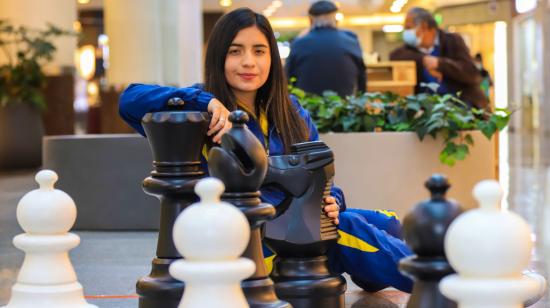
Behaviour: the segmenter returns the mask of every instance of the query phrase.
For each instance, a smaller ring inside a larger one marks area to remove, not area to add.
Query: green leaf
[[[346,116],[342,118],[342,124],[344,131],[349,131],[352,126],[356,124],[356,118],[350,116]]]
[[[494,122],[488,121],[490,122],[479,122],[477,126],[485,136],[486,138],[490,140],[493,134],[496,132],[497,128],[496,124]]]
[[[469,149],[467,145],[465,144],[461,144],[456,147],[456,150],[454,155],[457,161],[458,160],[464,160],[464,159],[468,153],[469,155]]]
[[[472,136],[470,135],[472,134],[466,134],[464,138],[466,143],[471,146],[473,146],[474,145],[474,141]]]

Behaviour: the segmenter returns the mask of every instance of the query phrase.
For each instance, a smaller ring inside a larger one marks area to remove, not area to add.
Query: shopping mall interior
[[[272,27],[283,67],[292,53],[293,43],[310,31],[309,10],[314,0],[0,0],[0,304],[21,307],[9,299],[22,296],[11,287],[25,282],[20,271],[26,254],[12,243],[13,237],[27,231],[22,225],[18,204],[25,194],[39,187],[34,178],[38,170],[51,169],[59,176],[56,187],[73,197],[78,214],[71,232],[80,236],[81,244],[69,253],[86,301],[99,307],[148,307],[143,304],[135,282],[149,273],[157,242],[159,223],[159,200],[145,193],[142,182],[154,171],[148,140],[140,136],[119,114],[119,95],[132,83],[185,87],[205,82],[204,64],[210,35],[223,15],[240,7],[247,7],[267,17]],[[550,5],[550,0],[341,0],[332,2],[337,8],[337,27],[354,33],[359,43],[366,72],[366,93],[391,93],[409,102],[418,84],[415,61],[396,61],[391,59],[392,51],[402,46],[407,13],[411,8],[420,7],[430,11],[440,31],[456,34],[464,41],[472,60],[479,54],[486,79],[484,93],[487,97],[489,114],[457,135],[467,149],[447,162],[449,130],[444,137],[419,139],[414,129],[379,127],[372,129],[322,126],[323,115],[312,115],[320,132],[320,138],[334,151],[335,181],[346,193],[347,207],[374,210],[390,210],[403,221],[416,205],[430,197],[424,183],[434,173],[445,175],[450,183],[448,198],[456,200],[465,210],[475,210],[479,205],[472,193],[475,184],[486,179],[497,180],[502,190],[501,212],[518,214],[530,226],[530,262],[524,269],[536,272],[547,278],[547,267],[550,263],[550,127],[550,52]],[[345,307],[405,307],[410,295],[390,286],[377,292],[366,292],[346,273]],[[500,110],[507,120],[487,135],[482,123],[489,123]],[[550,307],[547,290],[543,289],[539,301],[530,307]],[[55,264],[44,261],[33,272]],[[472,257],[482,259],[481,251],[471,251]],[[489,247],[493,244],[488,237],[484,244]]]

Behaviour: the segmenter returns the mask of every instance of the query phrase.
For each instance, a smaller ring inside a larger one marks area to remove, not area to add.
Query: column
[[[178,86],[189,86],[203,80],[202,71],[203,66],[202,9],[202,2],[198,0],[187,0],[183,1],[173,0],[156,1],[144,0],[105,0],[105,27],[110,43],[110,65],[107,75],[108,83],[123,85],[134,82],[154,83]]]

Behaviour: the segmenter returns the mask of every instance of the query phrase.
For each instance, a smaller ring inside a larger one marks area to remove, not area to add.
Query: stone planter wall
[[[401,219],[415,205],[422,200],[428,198],[428,192],[424,187],[424,183],[432,173],[442,173],[448,177],[452,185],[448,195],[455,199],[465,208],[477,207],[471,194],[472,187],[480,180],[491,178],[496,178],[496,161],[494,140],[488,141],[478,130],[472,133],[475,144],[470,150],[470,155],[463,161],[459,161],[453,168],[439,163],[439,154],[443,147],[442,141],[427,137],[422,143],[414,132],[336,133],[321,134],[321,139],[327,143],[333,150],[335,154],[336,174],[335,183],[344,190],[348,207],[371,209],[391,209],[396,211]]]

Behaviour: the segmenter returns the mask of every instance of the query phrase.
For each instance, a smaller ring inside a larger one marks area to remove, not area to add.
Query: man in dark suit
[[[403,38],[405,45],[393,51],[390,55],[390,60],[412,60],[416,62],[417,80],[416,92],[427,92],[428,88],[422,87],[420,83],[435,83],[439,84],[438,93],[455,95],[460,92],[459,97],[472,106],[479,108],[487,108],[488,100],[480,89],[481,77],[472,59],[468,48],[460,35],[444,31],[438,28],[437,24],[431,13],[422,8],[412,8],[407,14],[404,27]]]
[[[364,92],[366,88],[366,75],[361,48],[357,37],[354,33],[337,29],[336,20],[337,6],[331,1],[319,1],[312,4],[309,10],[311,28],[308,33],[298,38],[292,43],[289,57],[286,59],[285,70],[288,78],[295,77],[296,81],[295,86],[307,92],[321,95],[326,90],[336,91],[340,96],[351,95],[358,92]]]

